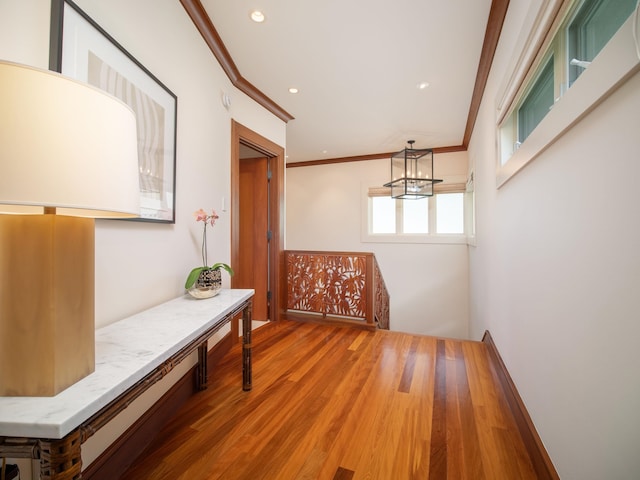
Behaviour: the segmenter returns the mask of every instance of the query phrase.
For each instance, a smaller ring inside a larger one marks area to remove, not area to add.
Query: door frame
[[[269,309],[269,320],[280,320],[284,302],[281,301],[282,289],[281,279],[284,274],[283,256],[284,246],[284,185],[285,163],[284,147],[278,145],[232,119],[231,131],[231,264],[238,264],[240,253],[239,243],[240,227],[239,209],[240,201],[239,187],[240,169],[240,143],[244,144],[270,158],[271,173],[269,201],[270,221],[269,227],[272,233],[269,251],[269,284],[271,292],[271,297]],[[231,287],[234,288],[234,277],[231,277]]]

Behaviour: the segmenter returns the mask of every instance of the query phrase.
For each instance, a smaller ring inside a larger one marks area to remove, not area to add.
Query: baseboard
[[[358,328],[366,330],[373,331],[377,329],[376,324],[368,324],[363,320],[349,319],[349,318],[326,315],[326,316],[315,314],[300,312],[286,312],[281,315],[281,319],[293,321],[315,323],[333,326],[345,326]]]
[[[122,473],[126,470],[145,449],[172,416],[191,396],[197,392],[195,387],[196,365],[177,382],[143,415],[82,472],[82,478],[86,480],[111,480],[118,479]],[[233,343],[233,336],[229,333],[208,351],[207,361],[209,367],[215,365],[221,357],[229,351]],[[210,373],[212,368],[207,368]]]
[[[485,331],[482,341],[486,346],[488,351],[491,362],[500,382],[506,398],[530,457],[538,479],[543,480],[549,479],[554,480],[560,479],[531,419],[512,379],[501,357],[489,331]]]

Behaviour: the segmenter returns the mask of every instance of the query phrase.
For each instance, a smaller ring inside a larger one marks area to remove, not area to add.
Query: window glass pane
[[[370,199],[372,207],[372,229],[371,233],[375,234],[390,233],[395,233],[396,218],[395,214],[396,210],[395,204],[395,200],[390,197],[371,197]]]
[[[518,141],[522,143],[546,115],[554,103],[554,81],[553,56],[547,62],[524,101],[518,110]]]
[[[569,63],[573,59],[590,63],[614,35],[620,27],[632,13],[636,5],[636,0],[587,0],[577,13],[575,18],[569,26],[568,32],[569,44]],[[585,68],[569,64],[570,85],[576,80]]]
[[[436,231],[440,234],[464,234],[464,193],[453,193],[451,194],[438,194],[436,200]]]
[[[402,200],[403,222],[403,233],[428,233],[428,206],[429,202],[428,199],[421,199],[417,200]]]

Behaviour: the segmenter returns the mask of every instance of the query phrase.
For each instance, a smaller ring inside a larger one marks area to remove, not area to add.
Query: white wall
[[[390,322],[392,330],[459,338],[465,338],[468,333],[468,268],[467,245],[376,243],[361,242],[362,209],[366,208],[366,189],[371,186],[379,186],[388,181],[390,159],[304,167],[288,168],[286,172],[286,248],[293,250],[358,251],[375,253],[390,294]],[[467,152],[435,155],[435,177],[462,172],[467,173]]]
[[[195,223],[192,213],[199,208],[216,209],[221,218],[209,235],[209,261],[230,261],[230,213],[221,211],[223,196],[229,206],[230,184],[230,143],[232,118],[278,144],[285,146],[286,125],[232,86],[178,1],[129,0],[76,0],[80,7],[178,96],[176,191],[176,225],[113,221],[96,221],[96,325],[105,325],[182,294],[184,282],[189,271],[200,263],[201,226]],[[43,68],[48,67],[50,0],[0,0],[0,58]],[[150,394],[142,397],[106,428],[90,439],[83,447],[83,462],[85,467],[181,375],[175,375]],[[230,111],[224,109],[219,98],[223,91],[231,95],[233,102]],[[181,366],[184,371],[194,362],[190,359]]]
[[[221,218],[209,233],[209,261],[230,261],[230,212],[221,212],[223,196],[229,206],[230,188],[230,159],[231,117],[280,145],[285,144],[285,124],[233,88],[179,2],[128,1],[107,2],[85,0],[78,2],[83,9],[178,96],[177,182],[176,225],[126,224],[122,222],[101,222],[96,231],[96,301],[97,323],[108,323],[182,293],[185,278],[190,269],[200,264],[200,247],[202,228],[194,221],[192,213],[199,208],[216,209]],[[233,99],[229,113],[221,104],[221,93],[227,91]],[[224,281],[228,287],[228,277],[224,275]]]
[[[527,12],[531,2],[511,2],[469,151],[470,161],[475,167],[477,218],[476,247],[470,247],[471,338],[479,339],[485,329],[489,329],[561,477],[567,480],[640,479],[640,414],[640,349],[637,344],[640,337],[640,257],[637,246],[640,235],[640,213],[638,206],[640,99],[640,74],[636,73],[618,90],[501,188],[496,190],[495,112],[496,96],[507,70],[520,31],[532,18]]]

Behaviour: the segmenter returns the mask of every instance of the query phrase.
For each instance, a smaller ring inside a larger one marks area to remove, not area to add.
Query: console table
[[[251,390],[251,300],[254,294],[253,289],[222,289],[218,295],[210,299],[198,300],[186,295],[96,330],[96,367],[94,372],[53,397],[0,397],[0,457],[17,458],[34,458],[40,460],[40,478],[46,480],[81,480],[81,445],[90,437],[194,351],[198,351],[196,387],[201,390],[207,386],[207,340],[224,325],[242,313],[243,359],[243,390]]]

